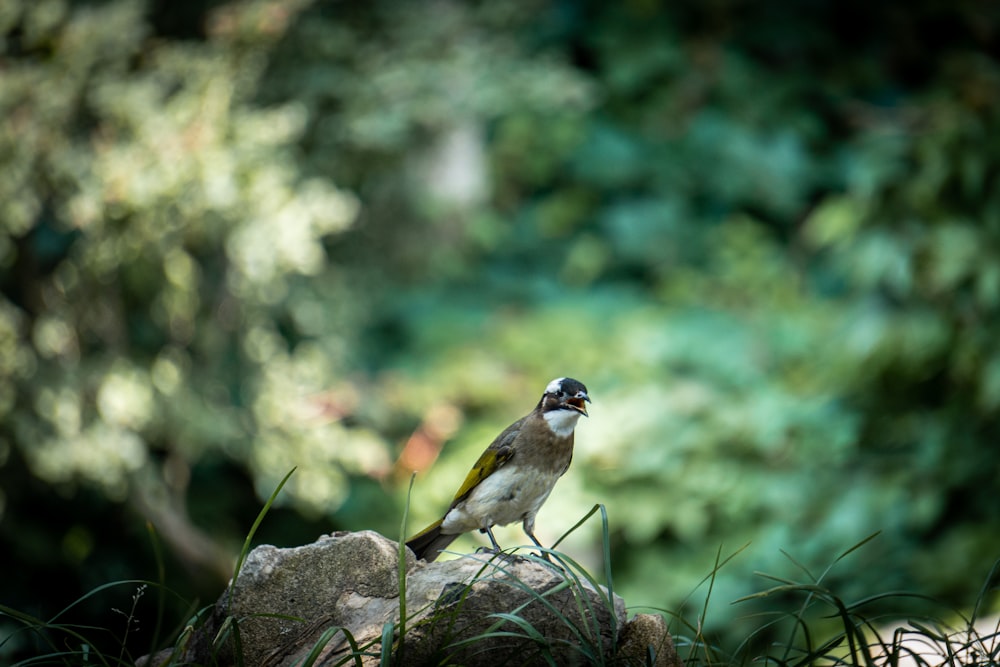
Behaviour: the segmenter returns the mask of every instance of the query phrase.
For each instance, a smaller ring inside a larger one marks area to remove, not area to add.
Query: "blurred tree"
[[[516,364],[518,375],[543,376],[568,368],[595,388],[597,418],[580,429],[579,475],[564,482],[547,515],[574,516],[599,499],[611,509],[620,588],[633,603],[677,605],[708,570],[718,545],[755,545],[716,579],[713,619],[735,631],[728,602],[755,589],[750,571],[788,568],[782,547],[819,569],[866,535],[884,532],[831,582],[858,598],[885,586],[918,590],[958,602],[974,597],[996,554],[996,412],[990,400],[997,330],[994,316],[996,125],[996,12],[971,2],[955,8],[820,2],[789,10],[784,2],[744,5],[551,3],[522,35],[529,48],[553,46],[571,55],[595,91],[598,107],[547,113],[519,110],[499,114],[488,137],[493,179],[491,209],[468,220],[464,240],[477,269],[402,290],[395,325],[408,345],[400,354],[440,391],[503,375],[503,365]],[[490,431],[460,432],[455,463],[444,460],[426,484],[443,492]],[[941,576],[940,562],[962,562],[962,575]],[[934,43],[934,55],[912,45]],[[531,393],[521,381],[509,393]]]
[[[184,568],[175,581],[183,595],[214,595],[229,576],[236,549],[259,506],[247,490],[247,477],[263,499],[292,466],[298,469],[279,502],[292,504],[307,519],[281,537],[294,544],[317,534],[309,519],[334,516],[335,525],[395,530],[399,507],[378,483],[390,469],[390,444],[418,427],[430,405],[376,386],[369,372],[388,366],[387,350],[366,342],[385,292],[414,268],[414,235],[394,235],[385,215],[399,207],[448,144],[430,139],[472,127],[472,147],[491,104],[533,95],[549,106],[576,104],[585,92],[548,94],[544,76],[574,84],[568,68],[532,62],[512,49],[513,37],[477,44],[477,21],[503,21],[453,9],[454,49],[436,50],[449,28],[409,10],[377,5],[364,10],[321,7],[300,23],[308,2],[285,0],[189,4],[178,15],[132,0],[80,4],[51,0],[8,3],[0,13],[2,47],[0,162],[7,177],[0,187],[0,374],[2,551],[43,576],[68,567],[80,580],[61,591],[69,601],[99,584],[83,571],[118,578],[153,576],[149,542],[125,507],[150,522]],[[469,65],[498,79],[492,90],[471,90],[469,106],[452,107],[444,83]],[[358,220],[359,198],[339,184],[355,188],[371,201],[362,243],[331,244]],[[37,587],[13,586],[3,603],[36,609]],[[51,489],[67,520],[35,522],[57,510],[41,510]],[[373,259],[382,254],[400,267],[381,281]],[[331,88],[309,82],[313,72],[339,69]],[[96,600],[87,600],[88,622],[111,613]],[[393,28],[376,49],[366,29]],[[387,71],[393,52],[409,54],[398,72]],[[503,78],[524,63],[538,75]],[[119,528],[120,540],[110,540],[102,527],[107,520]],[[361,255],[372,237],[393,241]],[[456,200],[454,188],[440,190],[438,198]],[[471,186],[482,193],[485,172]],[[23,484],[26,471],[42,484]],[[394,182],[415,184],[397,193]]]
[[[757,588],[750,572],[788,567],[780,548],[817,569],[876,529],[884,534],[837,570],[847,595],[904,587],[967,603],[1000,548],[996,450],[1000,382],[997,316],[1000,293],[999,11],[979,2],[699,2],[329,3],[283,0],[162,4],[12,0],[0,9],[0,166],[0,457],[2,550],[29,564],[43,551],[79,570],[101,557],[109,576],[137,576],[125,555],[148,549],[122,503],[151,521],[182,560],[219,581],[260,500],[295,465],[275,541],[306,542],[326,523],[395,532],[409,466],[441,460],[417,482],[413,524],[434,518],[484,442],[535,401],[542,382],[567,373],[587,382],[595,401],[592,418],[580,428],[576,463],[540,516],[539,535],[551,542],[597,501],[610,509],[616,584],[630,602],[675,608],[710,569],[717,549],[753,545],[719,574],[709,621],[739,634],[728,602]],[[47,492],[77,501],[74,518],[44,531],[29,520],[34,507],[52,517]],[[99,525],[111,512],[127,534],[116,557]],[[596,560],[597,526],[573,535],[569,548]]]
[[[78,4],[52,1],[5,4],[0,157],[6,177],[0,187],[0,262],[2,266],[2,413],[5,468],[3,540],[7,551],[19,544],[18,514],[33,511],[16,493],[20,463],[65,498],[94,490],[115,504],[123,501],[153,524],[176,555],[215,591],[230,575],[234,547],[256,509],[241,509],[244,521],[223,512],[187,507],[194,466],[224,470],[220,463],[231,460],[250,473],[265,497],[289,468],[301,466],[289,494],[314,512],[335,510],[348,494],[347,476],[372,475],[387,462],[386,445],[368,428],[343,422],[356,402],[356,389],[348,383],[343,343],[353,335],[349,301],[338,308],[316,308],[317,291],[334,300],[347,287],[329,276],[322,239],[350,227],[357,214],[357,198],[320,176],[304,176],[295,161],[295,142],[304,127],[304,110],[293,102],[264,108],[253,102],[267,53],[303,6],[296,2],[258,2],[226,7],[211,15],[205,40],[156,40],[142,2]],[[97,558],[96,520],[81,509],[76,521],[49,539],[50,550],[76,534],[74,556],[81,565]],[[299,319],[321,332],[292,338],[282,327]],[[210,504],[239,489],[223,484]]]

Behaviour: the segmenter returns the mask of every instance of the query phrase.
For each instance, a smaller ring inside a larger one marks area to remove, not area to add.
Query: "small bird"
[[[575,426],[580,416],[588,416],[584,402],[591,402],[586,387],[579,381],[565,377],[551,380],[536,407],[529,414],[507,427],[480,456],[462,484],[444,516],[408,540],[406,544],[418,557],[432,562],[454,540],[462,534],[476,529],[488,535],[495,553],[501,550],[490,528],[521,521],[524,531],[536,546],[543,548],[533,533],[536,515],[557,481],[567,471],[572,458]]]

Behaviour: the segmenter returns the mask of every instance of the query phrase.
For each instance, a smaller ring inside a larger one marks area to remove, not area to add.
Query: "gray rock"
[[[644,664],[647,652],[643,642],[655,643],[654,651],[672,644],[663,624],[654,628],[646,618],[639,633],[626,620],[624,600],[583,579],[578,572],[531,559],[474,554],[456,560],[428,563],[417,559],[406,549],[406,620],[401,643],[398,544],[370,531],[326,535],[312,544],[286,550],[264,545],[251,551],[237,579],[218,600],[209,617],[175,648],[139,662],[150,667],[169,661],[237,665],[236,650],[242,654],[243,664],[274,667],[297,664],[312,656],[315,665],[355,664],[351,654],[360,651],[362,664],[378,665],[384,631],[392,641],[393,665],[415,665],[449,663],[466,665],[545,664],[550,656],[557,665],[584,665],[616,659],[625,664]],[[626,651],[619,651],[619,635],[631,637]],[[656,665],[680,665],[657,660]]]
[[[629,664],[646,665],[653,667],[683,667],[683,663],[677,653],[672,638],[667,629],[666,623],[662,616],[653,614],[637,614],[625,624],[619,637],[619,655],[627,659]]]

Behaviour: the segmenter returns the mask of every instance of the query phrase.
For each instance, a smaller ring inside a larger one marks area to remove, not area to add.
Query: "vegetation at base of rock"
[[[954,611],[937,603],[928,603],[921,614],[912,614],[913,595],[897,592],[878,593],[861,600],[849,600],[823,585],[820,577],[798,581],[763,575],[776,584],[747,598],[758,602],[753,615],[759,625],[738,645],[724,646],[702,632],[707,618],[666,613],[680,659],[688,666],[719,667],[752,664],[762,660],[785,665],[866,665],[886,667],[908,661],[917,664],[994,664],[1000,660],[1000,631],[995,620],[985,625],[978,614],[985,609],[992,580],[986,582],[970,616],[955,615]],[[58,617],[45,622],[0,605],[0,614],[22,627],[12,640],[21,641],[28,637],[45,651],[18,665],[133,664],[137,656],[129,655],[124,643],[135,616],[125,611],[120,626],[106,629],[60,623]],[[391,664],[399,643],[398,635],[390,634],[362,643],[345,628],[334,627],[325,629],[315,640],[304,664],[319,656],[329,644],[347,643],[336,660],[322,664],[360,664],[359,660],[382,656],[382,664]],[[477,637],[466,638],[438,657],[446,664],[449,653],[499,637],[530,640],[540,660],[564,650],[565,646],[550,645],[516,614],[497,614],[496,628]],[[113,598],[130,591],[135,605],[173,602],[174,593],[155,582],[115,581],[91,593],[94,598]],[[160,654],[163,666],[192,664],[182,657],[184,648],[209,616],[205,608],[192,616],[184,627],[172,629],[173,635],[156,631],[168,646],[176,640],[176,648]],[[217,655],[232,655],[228,643],[239,647],[239,619],[233,618],[214,636]],[[580,664],[640,665],[645,663],[613,655],[609,658],[579,651]],[[868,615],[875,601],[886,603],[909,620],[897,626],[886,624],[882,614]],[[109,645],[108,638],[121,643],[118,650],[102,653],[95,645]],[[776,634],[783,637],[783,642],[758,641]],[[449,614],[425,622],[448,622]]]
[[[87,597],[103,596],[122,588],[134,590],[130,611],[114,610],[124,618],[124,630],[60,622],[60,618],[83,598],[47,621],[0,605],[0,615],[19,627],[0,643],[0,651],[9,643],[34,645],[35,655],[15,666],[34,664],[139,664],[143,667],[200,664],[373,664],[454,664],[502,664],[501,658],[518,664],[661,665],[665,667],[742,665],[762,660],[789,665],[863,665],[890,667],[909,660],[917,664],[993,664],[1000,660],[1000,619],[984,624],[982,615],[1000,576],[1000,559],[994,564],[968,617],[958,613],[959,623],[946,619],[955,612],[921,595],[886,591],[848,602],[825,582],[835,568],[879,536],[875,534],[840,553],[819,575],[784,553],[806,578],[805,582],[762,573],[774,585],[734,603],[756,603],[750,615],[759,623],[737,646],[723,646],[704,632],[711,625],[706,615],[717,575],[740,554],[740,550],[722,559],[721,549],[714,569],[704,578],[704,599],[695,615],[659,609],[668,620],[656,645],[637,647],[622,641],[622,627],[616,617],[625,613],[609,579],[607,588],[565,553],[546,549],[549,558],[504,554],[427,564],[424,569],[474,564],[469,578],[455,570],[427,589],[431,596],[402,622],[392,616],[402,603],[391,602],[381,631],[357,637],[349,627],[331,624],[333,608],[309,607],[307,597],[289,587],[291,579],[307,577],[295,586],[326,591],[332,602],[340,597],[339,585],[398,598],[416,561],[411,554],[373,532],[369,535],[389,545],[381,551],[382,567],[370,562],[357,541],[298,563],[291,559],[274,561],[247,551],[251,539],[294,470],[289,472],[265,504],[247,537],[240,564],[254,563],[212,607],[189,606],[185,624],[166,634],[158,623],[146,657],[131,656],[127,644],[128,634],[138,627],[136,612],[148,589],[156,593],[160,619],[168,599],[177,596],[160,582],[115,581],[91,592]],[[512,574],[520,561],[538,568],[562,583],[532,584]],[[908,618],[898,628],[869,613],[877,601],[896,606],[891,618]],[[476,604],[468,604],[474,587],[500,584],[505,603],[479,596]],[[596,507],[572,528],[571,533],[600,509],[604,536],[610,534],[605,511]],[[277,622],[283,625],[277,636],[261,635],[257,625]],[[267,578],[277,581],[277,589],[257,597]],[[252,608],[269,599],[280,600],[283,608]],[[396,578],[390,590],[377,581],[382,573]],[[118,644],[116,654],[104,653],[97,646]],[[914,612],[914,597],[925,603],[922,612]],[[362,534],[326,537],[332,543]],[[168,648],[157,650],[159,637]],[[265,546],[269,554],[283,551]],[[257,600],[246,607],[248,595]]]

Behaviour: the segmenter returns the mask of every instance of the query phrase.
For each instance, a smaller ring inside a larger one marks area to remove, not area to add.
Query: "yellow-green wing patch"
[[[514,450],[507,446],[496,448],[488,448],[478,459],[468,474],[455,496],[451,505],[452,508],[463,499],[484,479],[494,472],[502,465],[513,456]]]

